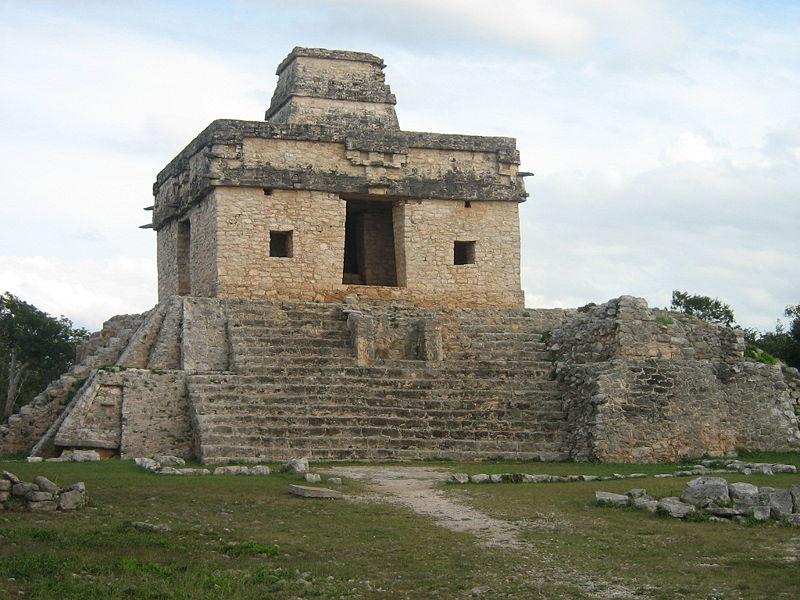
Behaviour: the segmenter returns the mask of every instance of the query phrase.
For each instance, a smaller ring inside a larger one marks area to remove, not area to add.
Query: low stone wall
[[[32,482],[23,482],[16,475],[4,470],[0,475],[0,511],[7,510],[21,510],[45,512],[75,510],[83,507],[86,501],[86,489],[83,482],[76,483],[62,489],[48,479],[42,476],[35,476]]]

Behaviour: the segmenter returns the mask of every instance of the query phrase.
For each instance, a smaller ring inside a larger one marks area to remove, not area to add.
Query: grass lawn
[[[643,486],[656,495],[678,494],[688,479],[648,479],[576,483],[445,486],[446,493],[491,515],[525,524],[523,538],[531,543],[530,553],[482,548],[472,536],[434,526],[429,520],[390,504],[300,499],[287,495],[286,486],[299,478],[281,473],[265,477],[162,477],[139,470],[130,462],[28,464],[15,461],[0,461],[0,466],[27,480],[40,473],[62,484],[85,480],[90,498],[89,507],[76,513],[0,513],[0,597],[55,599],[164,598],[465,598],[474,588],[485,588],[480,598],[597,598],[587,581],[623,584],[649,598],[797,598],[800,580],[800,530],[770,526],[677,522],[623,509],[598,508],[592,505],[594,490],[620,491]],[[671,468],[636,465],[587,465],[528,463],[424,463],[454,471],[609,474],[613,472],[666,472]],[[730,474],[727,479],[784,487],[800,482],[800,475],[746,477]],[[170,525],[167,532],[141,531],[130,525],[136,521]],[[800,454],[751,458],[800,464]],[[344,493],[358,493],[359,489],[346,481]]]

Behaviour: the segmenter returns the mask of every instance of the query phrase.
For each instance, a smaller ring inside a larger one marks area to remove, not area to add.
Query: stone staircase
[[[529,311],[465,311],[435,315],[442,324],[443,361],[378,360],[368,366],[357,365],[342,305],[227,301],[228,329],[232,353],[231,373],[194,374],[187,379],[200,459],[207,463],[256,462],[305,455],[321,460],[453,458],[458,459],[495,457],[536,458],[561,451],[564,419],[557,384],[541,335],[550,324]]]

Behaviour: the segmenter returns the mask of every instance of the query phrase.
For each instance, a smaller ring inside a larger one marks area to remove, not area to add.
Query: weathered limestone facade
[[[384,81],[382,60],[369,54],[296,48],[278,68],[279,82],[265,122],[216,120],[182,151],[156,178],[152,225],[158,236],[159,298],[181,293],[195,296],[335,302],[348,294],[407,302],[420,306],[488,306],[521,307],[518,204],[528,196],[518,172],[519,156],[513,139],[400,131],[394,109],[395,99]],[[285,241],[280,249],[274,245],[276,236]],[[461,256],[455,245],[466,245]]]
[[[320,460],[453,458],[458,459],[505,458],[550,460],[657,461],[730,454],[739,448],[781,450],[799,447],[800,376],[797,371],[747,361],[739,333],[678,314],[649,309],[643,300],[627,296],[575,310],[521,308],[518,204],[526,198],[514,139],[400,131],[380,59],[369,54],[296,48],[278,68],[278,84],[264,122],[215,120],[156,177],[152,225],[157,233],[159,305],[144,314],[115,317],[81,349],[75,366],[0,428],[0,453],[24,451],[47,457],[68,449],[93,449],[106,456],[172,455],[212,463],[273,461],[305,456]]]

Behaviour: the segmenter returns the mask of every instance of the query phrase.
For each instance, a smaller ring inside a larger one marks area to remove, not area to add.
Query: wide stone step
[[[473,382],[463,380],[446,383],[439,379],[423,379],[356,377],[347,378],[319,376],[315,377],[265,376],[239,376],[233,375],[227,376],[213,375],[204,380],[194,376],[190,381],[190,389],[199,391],[219,389],[216,386],[226,386],[232,393],[245,394],[278,388],[287,389],[300,387],[310,393],[328,390],[335,392],[369,389],[380,391],[384,394],[393,390],[420,390],[435,391],[443,393],[460,391],[505,392],[543,391],[559,390],[558,381],[549,379],[517,381],[513,380],[495,380],[479,379]]]
[[[241,349],[241,357],[254,357],[274,355],[307,356],[340,356],[340,357],[352,355],[353,349],[349,347],[320,345],[311,347],[298,347],[290,343],[269,346],[261,345],[248,346]],[[234,357],[237,353],[237,348],[234,346]]]
[[[297,328],[281,327],[267,327],[250,325],[248,326],[240,326],[231,328],[231,335],[238,339],[245,339],[269,337],[274,338],[301,337],[311,337],[323,339],[350,339],[350,334],[345,327],[339,328],[321,328],[301,327]]]
[[[232,445],[213,445],[203,448],[203,461],[209,464],[227,464],[236,462],[253,464],[284,461],[301,455],[306,456],[315,461],[353,461],[360,460],[383,461],[403,461],[440,459],[457,461],[466,460],[506,458],[516,460],[538,460],[543,453],[550,453],[559,451],[559,444],[547,444],[524,451],[518,450],[505,451],[494,448],[483,449],[469,448],[465,450],[448,447],[441,447],[426,449],[412,447],[390,448],[381,447],[380,442],[372,442],[372,446],[348,446],[345,439],[336,446],[330,445],[325,447],[312,443],[301,446],[290,445],[293,440],[284,440],[282,445],[261,446],[252,448]]]
[[[331,395],[315,396],[287,393],[283,394],[238,396],[231,394],[200,394],[192,393],[192,401],[196,414],[254,415],[265,414],[288,408],[298,414],[351,414],[363,413],[367,414],[392,413],[407,415],[446,414],[471,417],[480,420],[500,419],[509,416],[517,417],[533,414],[540,416],[546,414],[559,418],[563,413],[559,396],[545,394],[488,399],[436,396],[426,398],[392,397],[369,395],[344,397]]]
[[[283,320],[277,319],[254,318],[232,319],[229,320],[229,327],[231,331],[235,331],[239,329],[284,330],[291,330],[295,331],[305,329],[320,331],[331,331],[342,332],[347,331],[346,321],[330,319],[317,319],[313,318],[292,320],[288,319]]]
[[[418,378],[422,376],[433,378],[453,378],[458,377],[479,378],[523,378],[539,372],[553,373],[553,364],[548,361],[500,361],[496,362],[480,361],[447,361],[436,363],[425,363],[421,361],[394,361],[376,362],[369,366],[356,366],[354,357],[342,357],[334,358],[284,355],[278,358],[269,357],[239,356],[235,358],[243,365],[264,367],[263,375],[292,373],[299,376],[317,374],[337,374],[372,377]]]
[[[367,453],[372,450],[390,450],[407,449],[426,450],[430,452],[441,451],[462,451],[484,456],[505,452],[513,453],[530,452],[557,451],[560,442],[555,440],[528,441],[518,440],[444,439],[425,436],[417,438],[409,436],[392,438],[378,435],[359,435],[355,441],[352,433],[347,436],[317,438],[292,435],[278,437],[244,436],[240,438],[232,438],[228,436],[210,435],[201,448],[204,459],[219,456],[242,458],[251,457],[264,457],[268,459],[274,454],[268,449],[275,448],[314,450],[321,453],[327,449],[342,448],[358,449]]]
[[[197,419],[204,435],[208,433],[245,434],[251,433],[266,434],[267,430],[291,428],[295,430],[317,428],[319,435],[326,435],[338,430],[363,427],[390,428],[394,433],[381,432],[381,435],[399,435],[405,430],[436,430],[452,432],[451,437],[473,437],[472,433],[462,435],[455,432],[493,431],[518,433],[518,439],[525,439],[529,433],[539,431],[560,431],[564,426],[563,414],[554,412],[527,415],[527,419],[512,419],[510,414],[493,421],[480,421],[476,424],[474,411],[454,411],[437,414],[433,411],[417,414],[402,414],[401,410],[396,413],[340,415],[335,412],[315,414],[294,413],[290,412],[250,415],[243,413],[198,415]]]
[[[289,345],[298,349],[308,349],[312,351],[317,348],[326,347],[349,347],[349,337],[308,337],[300,335],[283,337],[270,335],[266,336],[242,336],[236,335],[231,337],[231,342],[234,347],[234,351],[247,353],[252,352],[261,352],[264,348],[283,347]]]

